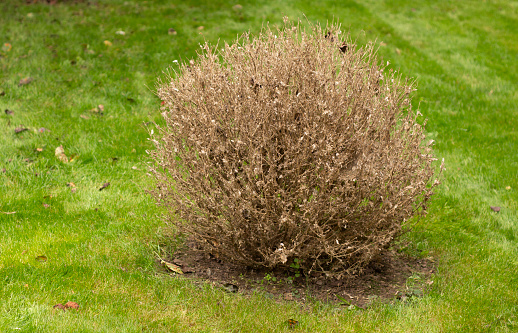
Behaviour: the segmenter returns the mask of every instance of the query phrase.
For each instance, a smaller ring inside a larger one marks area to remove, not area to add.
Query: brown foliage
[[[424,205],[438,181],[431,183],[433,173],[431,147],[422,145],[423,127],[417,123],[410,100],[414,84],[380,64],[373,43],[360,48],[342,37],[338,26],[304,28],[287,23],[281,30],[264,29],[255,39],[246,33],[234,43],[220,48],[204,45],[197,61],[182,65],[175,75],[159,81],[157,93],[164,102],[163,113],[167,126],[159,129],[159,140],[153,139],[156,149],[150,153],[155,163],[152,173],[156,178],[156,187],[151,192],[159,203],[171,209],[169,217],[181,233],[189,234],[207,251],[245,265],[255,267],[289,267],[297,258],[305,272],[316,270],[336,277],[358,273],[402,232],[401,224],[412,216],[426,212]]]

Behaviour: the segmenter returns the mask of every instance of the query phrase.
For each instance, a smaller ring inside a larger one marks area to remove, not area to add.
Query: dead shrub
[[[324,29],[319,26],[302,27],[285,22],[284,27],[274,30],[267,28],[253,39],[247,32],[231,45],[225,44],[223,48],[204,45],[197,61],[181,65],[175,73],[158,82],[157,94],[164,101],[163,114],[167,125],[159,130],[158,137],[153,139],[156,149],[150,153],[155,164],[152,170],[157,187],[151,190],[158,203],[170,208],[169,218],[181,233],[192,236],[203,249],[215,255],[252,267],[289,267],[297,258],[305,272],[320,271],[335,277],[358,273],[402,232],[402,222],[425,212],[425,205],[438,181],[432,182],[433,174],[431,144],[423,145],[423,126],[416,122],[417,114],[412,111],[411,97],[415,84],[379,63],[374,44],[358,47],[347,37],[343,37],[336,24]]]

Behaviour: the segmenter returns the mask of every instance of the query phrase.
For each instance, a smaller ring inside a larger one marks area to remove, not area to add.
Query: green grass
[[[15,0],[0,3],[0,43],[13,45],[0,51],[0,110],[0,170],[0,211],[15,214],[0,213],[0,332],[288,332],[287,319],[294,318],[301,323],[294,331],[320,332],[510,332],[518,330],[518,92],[518,5],[516,1],[390,1],[324,1],[317,6],[314,1],[241,1],[242,11],[231,8],[238,2],[214,1],[101,1],[97,4],[25,5]],[[152,149],[144,122],[161,122],[159,102],[153,93],[156,78],[173,62],[193,58],[200,42],[230,41],[239,33],[249,30],[257,32],[265,20],[277,25],[285,14],[294,20],[305,13],[309,20],[323,23],[337,18],[360,43],[377,38],[384,43],[379,52],[406,76],[418,77],[419,89],[414,101],[428,120],[428,136],[436,140],[436,155],[447,163],[442,184],[429,208],[430,212],[404,240],[408,253],[438,258],[438,270],[425,297],[403,304],[374,306],[367,310],[349,311],[314,301],[303,307],[295,303],[277,303],[260,294],[249,297],[226,293],[209,285],[180,280],[156,267],[155,252],[167,251],[168,232],[153,201],[142,190],[152,183],[146,175],[146,149]],[[54,149],[62,144],[68,156],[78,155],[72,163],[62,163],[54,155]],[[80,303],[80,311],[54,311],[51,306],[69,301]],[[19,80],[26,77],[35,78],[31,84],[18,86]],[[104,104],[103,116],[88,110]],[[15,135],[14,129],[22,124],[30,130]],[[499,214],[490,211],[489,205],[503,207]],[[46,263],[35,260],[38,255],[47,256]],[[178,35],[168,35],[168,28],[177,29]],[[98,191],[104,182],[112,183],[108,188]],[[76,184],[76,193],[72,193],[69,182]],[[4,114],[3,109],[14,110],[13,115]]]

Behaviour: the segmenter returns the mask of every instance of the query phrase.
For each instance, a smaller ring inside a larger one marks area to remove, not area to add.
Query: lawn
[[[517,1],[321,1],[242,1],[61,1],[54,5],[11,0],[0,4],[0,332],[267,332],[510,332],[518,330],[518,5]],[[415,257],[434,258],[437,267],[424,296],[407,302],[375,303],[365,310],[314,301],[303,304],[291,301],[276,301],[259,292],[250,296],[226,292],[209,284],[197,283],[176,277],[157,264],[157,256],[171,252],[170,228],[160,219],[162,212],[144,190],[153,183],[147,174],[147,150],[154,148],[147,139],[154,122],[161,124],[160,101],[153,93],[157,79],[168,67],[195,57],[200,42],[232,41],[236,35],[248,30],[258,33],[263,23],[280,24],[284,15],[324,23],[338,19],[360,44],[375,39],[380,43],[380,54],[404,75],[417,78],[419,87],[413,101],[428,120],[428,138],[436,140],[435,155],[445,159],[446,171],[426,216],[401,241],[403,251]],[[70,301],[79,303],[79,310],[58,310],[52,306]],[[300,323],[290,330],[287,319],[295,319]],[[56,156],[57,147],[63,147],[63,155]],[[498,213],[489,207],[501,207]]]

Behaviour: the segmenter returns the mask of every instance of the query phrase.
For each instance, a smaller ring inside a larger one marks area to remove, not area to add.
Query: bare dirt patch
[[[322,274],[314,274],[306,276],[295,268],[289,272],[277,270],[259,270],[233,264],[211,255],[199,251],[194,243],[190,242],[185,246],[178,250],[167,260],[179,266],[184,271],[183,278],[205,281],[221,288],[229,292],[238,292],[248,296],[254,292],[261,292],[267,297],[277,300],[294,301],[304,303],[311,299],[333,304],[364,308],[375,302],[386,302],[405,301],[414,297],[421,297],[429,285],[434,282],[429,279],[435,270],[433,259],[419,259],[391,250],[385,252],[369,265],[360,276],[350,277],[338,280],[334,279],[326,279]]]

